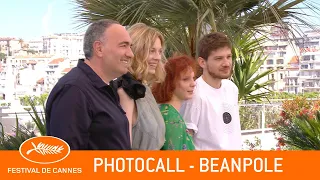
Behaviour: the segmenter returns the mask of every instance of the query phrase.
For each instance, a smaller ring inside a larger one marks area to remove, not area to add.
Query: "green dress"
[[[191,136],[188,132],[185,122],[180,114],[172,105],[168,104],[160,104],[160,110],[165,122],[166,131],[165,134],[165,143],[161,150],[195,150],[195,147]]]

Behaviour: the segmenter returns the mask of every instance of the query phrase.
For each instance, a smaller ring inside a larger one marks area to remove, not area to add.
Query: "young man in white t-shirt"
[[[181,113],[186,123],[187,127],[193,134],[193,139],[197,150],[241,150],[242,145],[241,136],[241,132],[238,101],[238,88],[229,78],[231,77],[233,65],[232,61],[231,44],[226,35],[222,33],[211,33],[202,38],[199,43],[198,53],[199,55],[198,62],[204,73],[196,81],[196,86],[193,98],[184,103],[181,109]]]

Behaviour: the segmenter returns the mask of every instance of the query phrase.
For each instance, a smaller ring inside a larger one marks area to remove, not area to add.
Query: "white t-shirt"
[[[238,101],[238,88],[231,80],[222,80],[221,88],[215,89],[206,83],[201,76],[196,81],[196,86],[193,98],[184,102],[180,111],[186,123],[188,129],[192,129],[196,132],[193,137],[194,143],[197,150],[241,150],[242,146],[241,135],[241,131]]]

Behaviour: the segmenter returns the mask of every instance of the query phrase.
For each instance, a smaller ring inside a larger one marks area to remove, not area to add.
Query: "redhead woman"
[[[192,98],[195,85],[194,76],[195,78],[195,61],[188,56],[182,55],[184,56],[179,56],[170,58],[165,65],[165,69],[167,74],[165,80],[161,83],[157,83],[153,85],[152,90],[155,98],[160,105],[160,110],[164,119],[166,127],[166,132],[165,136],[166,140],[162,150],[194,150],[195,148],[193,143],[192,136],[188,132],[185,122],[179,112],[181,106],[183,101],[187,100]]]

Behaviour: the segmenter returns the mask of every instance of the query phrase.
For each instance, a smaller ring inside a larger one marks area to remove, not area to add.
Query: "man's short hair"
[[[117,21],[109,19],[104,19],[93,22],[90,26],[89,26],[84,36],[84,43],[83,48],[84,54],[86,59],[90,59],[93,55],[93,43],[98,40],[101,40],[102,36],[103,37],[105,30],[111,26],[113,24],[120,24]]]
[[[215,32],[206,35],[199,41],[198,52],[198,56],[206,60],[207,60],[211,52],[216,50],[220,48],[229,47],[231,50],[232,46],[231,43],[229,40],[229,39],[226,34],[219,32]]]

